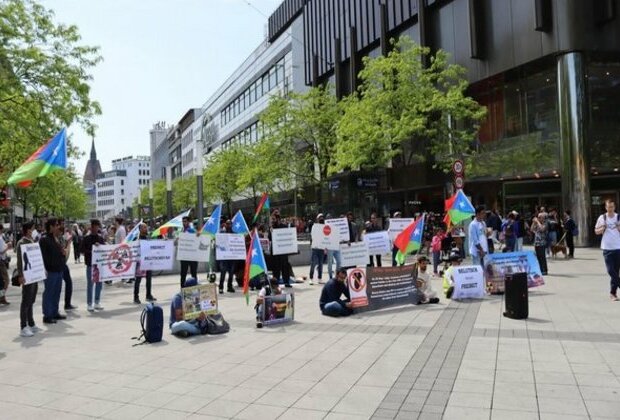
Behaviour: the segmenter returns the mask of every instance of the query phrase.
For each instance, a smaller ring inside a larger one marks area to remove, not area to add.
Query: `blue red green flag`
[[[445,210],[448,216],[443,220],[446,221],[446,220],[452,224],[457,224],[475,215],[475,209],[469,200],[461,189],[459,189],[456,194],[445,201]]]
[[[9,178],[7,184],[16,184],[22,187],[27,187],[31,185],[33,180],[39,177],[43,177],[54,171],[66,169],[67,163],[66,129],[63,128],[45,144],[35,151]]]
[[[270,208],[270,201],[267,193],[265,191],[262,196],[260,201],[258,205],[252,220],[252,224],[256,222],[262,210],[263,211],[264,210],[268,212]]]
[[[255,229],[252,234],[249,250],[246,256],[244,275],[243,292],[246,299],[246,304],[249,304],[249,285],[250,279],[256,276],[267,272],[267,266],[258,235],[256,229]]]
[[[400,265],[404,264],[406,255],[412,252],[420,249],[423,241],[424,223],[424,214],[414,221],[398,235],[394,241],[394,244],[398,249],[397,253],[395,257],[396,262]]]
[[[182,229],[183,225],[182,223],[182,219],[189,216],[191,210],[186,210],[188,211],[183,212],[159,227],[153,231],[151,237],[156,238],[160,235],[166,237],[170,229]]]

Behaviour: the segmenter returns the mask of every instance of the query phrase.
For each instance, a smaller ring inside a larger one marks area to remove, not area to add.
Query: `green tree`
[[[203,175],[203,180],[205,196],[209,197],[213,200],[218,200],[225,204],[229,215],[232,213],[232,199],[241,192],[239,185],[239,179],[243,169],[243,163],[247,161],[243,156],[244,151],[240,145],[234,145],[225,149],[220,149],[209,155]]]
[[[469,151],[478,129],[479,123],[485,116],[485,109],[465,93],[468,84],[464,76],[466,71],[463,67],[449,63],[447,53],[441,50],[432,55],[429,48],[420,47],[405,36],[393,43],[393,49],[386,57],[364,58],[364,67],[359,76],[361,83],[359,91],[344,100],[345,111],[337,130],[338,138],[335,159],[330,171],[353,169],[371,169],[385,166],[397,157],[406,165],[421,161],[430,153],[435,157],[438,165],[447,168],[451,162],[450,156],[460,156]],[[430,66],[424,67],[421,58],[427,56]]]
[[[178,178],[174,180],[172,186],[173,196],[173,208],[175,215],[190,208],[195,208],[197,204],[197,184],[196,177],[194,176],[187,178]]]
[[[165,180],[157,180],[153,182],[153,213],[155,217],[163,216],[167,214],[167,205],[166,184]],[[149,203],[149,186],[141,189],[140,194],[142,203],[145,205]],[[133,205],[137,208],[137,200],[135,200]]]

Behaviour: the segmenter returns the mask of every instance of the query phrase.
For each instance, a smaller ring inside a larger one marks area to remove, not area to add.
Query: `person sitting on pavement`
[[[182,291],[178,291],[172,298],[170,306],[170,317],[169,326],[172,334],[178,337],[186,338],[193,335],[203,335],[207,333],[207,327],[206,316],[204,312],[201,312],[197,318],[192,320],[185,320],[184,313]],[[188,278],[185,282],[185,287],[190,287],[198,285],[197,279],[193,278]]]
[[[429,260],[426,256],[422,255],[417,258],[417,278],[416,283],[419,293],[419,304],[424,304],[433,303],[431,304],[439,303],[439,299],[436,292],[432,289],[431,282],[431,274],[427,270]]]
[[[334,279],[330,279],[323,287],[320,298],[320,308],[323,315],[335,317],[352,315],[353,311],[351,307],[350,296],[347,284],[347,270],[342,268],[338,270]],[[343,294],[347,298],[343,300],[341,298]]]
[[[268,282],[264,277],[263,280],[263,286],[260,290],[257,297],[256,302],[255,308],[256,312],[256,328],[262,328],[263,326],[261,313],[262,315],[264,308],[264,300],[265,296],[278,295],[282,293],[282,288],[279,286],[278,281],[275,277],[271,277]]]
[[[450,265],[445,271],[443,275],[443,290],[445,294],[447,299],[451,299],[452,295],[454,291],[454,279],[452,274],[455,267],[461,265],[462,259],[460,253],[452,252],[449,257]]]

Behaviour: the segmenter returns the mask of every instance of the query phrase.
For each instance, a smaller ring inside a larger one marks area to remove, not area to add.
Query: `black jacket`
[[[51,272],[63,272],[65,265],[65,258],[60,243],[51,235],[46,233],[39,241],[43,260],[46,271]]]
[[[81,245],[81,251],[84,256],[85,266],[91,266],[92,262],[92,249],[95,243],[101,244],[105,244],[105,241],[100,235],[91,233],[83,238]]]

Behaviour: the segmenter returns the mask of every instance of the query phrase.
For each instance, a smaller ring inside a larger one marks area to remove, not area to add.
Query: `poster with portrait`
[[[92,268],[93,282],[106,281],[117,281],[134,277],[136,270],[136,266],[140,258],[140,245],[135,241],[130,243],[124,243],[116,245],[99,245],[93,247],[92,256],[93,267]]]
[[[192,320],[197,318],[201,313],[205,313],[206,315],[218,313],[217,287],[213,282],[208,284],[202,284],[194,286],[181,288],[181,292],[183,301],[183,312],[185,320]]]
[[[23,243],[20,248],[22,255],[22,270],[25,284],[30,284],[42,281],[46,279],[46,273],[40,248],[39,243],[31,243],[29,244]]]
[[[516,252],[487,254],[484,259],[484,278],[486,285],[488,291],[492,293],[503,292],[504,287],[505,275],[510,274],[523,272],[527,273],[528,287],[530,288],[544,285],[544,279],[537,259],[533,251],[520,251]]]
[[[295,299],[293,293],[285,293],[281,294],[264,296],[264,303],[259,314],[261,320],[264,325],[270,325],[294,321],[294,313]]]

